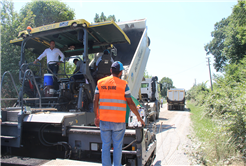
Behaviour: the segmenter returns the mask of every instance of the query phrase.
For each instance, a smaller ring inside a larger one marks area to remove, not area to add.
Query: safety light
[[[73,23],[72,25],[73,27],[77,27],[77,23]]]
[[[28,26],[27,29],[27,30],[29,34],[32,30],[31,26]]]
[[[85,22],[84,24],[81,25],[84,27],[86,27],[87,26]]]
[[[132,151],[135,151],[135,146],[132,146]]]

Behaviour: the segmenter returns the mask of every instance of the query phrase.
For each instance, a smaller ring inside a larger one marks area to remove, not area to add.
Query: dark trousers
[[[58,74],[59,66],[60,65],[54,64],[48,64],[49,69],[54,73],[51,73],[48,69],[48,73],[50,73],[56,75]],[[53,85],[54,83],[54,89],[57,90],[59,89],[58,81],[56,77],[57,76],[53,76],[53,81],[54,79]]]
[[[84,75],[80,72],[77,72],[77,73],[70,77],[70,81],[76,81],[74,80],[84,79]]]

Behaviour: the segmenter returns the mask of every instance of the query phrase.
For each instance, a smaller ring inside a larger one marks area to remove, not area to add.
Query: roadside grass
[[[192,153],[193,157],[195,157],[197,163],[205,165],[231,165],[229,164],[238,165],[243,165],[243,163],[239,154],[235,149],[237,148],[234,145],[231,137],[223,132],[217,122],[210,118],[206,116],[202,108],[203,107],[198,107],[193,103],[189,101],[187,103],[187,107],[190,109],[193,132],[195,134],[193,134],[195,138],[192,138],[193,143],[197,145],[195,149],[194,147],[195,152]]]
[[[201,141],[205,141],[210,140],[211,136],[212,138],[214,134],[213,134],[216,129],[216,125],[211,119],[204,116],[204,112],[203,112],[202,108],[196,107],[192,102],[188,102],[187,105],[191,112],[191,118],[193,125],[193,129],[196,135],[199,139]]]

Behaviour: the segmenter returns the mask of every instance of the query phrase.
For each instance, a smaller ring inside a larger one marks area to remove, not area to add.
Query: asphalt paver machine
[[[117,24],[113,21],[91,24],[84,19],[80,19],[56,23],[28,29],[19,33],[18,38],[10,41],[11,43],[21,47],[19,67],[19,80],[21,84],[19,91],[12,78],[12,83],[6,82],[6,76],[12,77],[11,73],[7,71],[3,74],[1,82],[1,91],[4,84],[12,84],[16,91],[16,95],[11,98],[5,98],[1,97],[1,100],[16,100],[16,105],[9,107],[1,108],[2,121],[1,128],[1,132],[2,164],[11,164],[20,165],[21,159],[15,156],[30,157],[28,158],[37,159],[35,165],[40,164],[38,159],[45,159],[49,160],[58,158],[73,159],[68,163],[77,160],[87,162],[101,162],[101,151],[102,145],[100,137],[100,129],[94,126],[93,99],[97,77],[96,62],[100,55],[106,49],[110,50],[110,55],[115,61],[120,59],[126,69],[121,79],[127,80],[132,92],[133,97],[137,97],[137,92],[141,85],[141,81],[150,51],[148,47],[150,42],[147,33],[146,20],[144,19],[121,23]],[[156,141],[155,134],[151,132],[147,128],[132,126],[127,128],[124,139],[124,143],[122,159],[122,164],[131,165],[151,165],[155,157],[156,145]],[[65,60],[60,68],[61,73],[55,74],[48,68],[44,68],[41,63],[35,64],[29,62],[25,55],[28,50],[38,56],[48,47],[51,40],[55,40],[56,46],[65,54]],[[71,63],[69,59],[79,58],[83,63],[84,79],[74,80],[66,71],[66,63]],[[59,89],[55,89],[50,85],[44,83],[51,78],[49,77],[58,79]],[[89,55],[93,55],[93,60],[89,59]],[[105,68],[108,62],[104,61]],[[44,72],[50,71],[49,75]]]

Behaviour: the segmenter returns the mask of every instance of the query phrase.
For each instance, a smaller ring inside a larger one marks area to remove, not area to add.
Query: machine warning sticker
[[[64,22],[61,22],[59,25],[59,27],[66,26],[68,25],[68,21]]]

